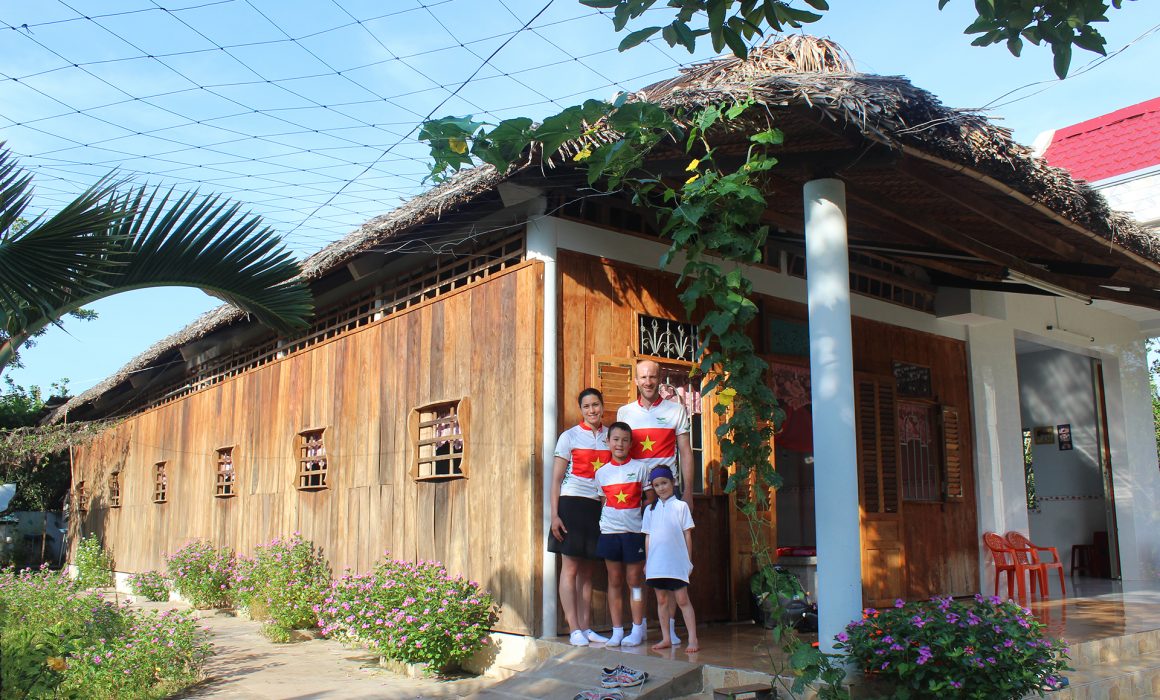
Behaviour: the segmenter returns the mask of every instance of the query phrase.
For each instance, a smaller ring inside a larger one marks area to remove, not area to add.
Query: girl
[[[674,497],[674,476],[670,466],[656,466],[650,473],[649,481],[657,499],[645,511],[641,530],[645,533],[647,558],[645,568],[646,581],[656,592],[659,619],[672,619],[675,614],[674,605],[681,610],[689,636],[686,652],[693,653],[699,651],[694,610],[688,595],[689,575],[692,569],[692,529],[694,525],[688,505],[683,501]],[[669,626],[661,624],[662,641],[652,646],[654,650],[668,649],[673,645]]]
[[[608,462],[611,456],[607,443],[607,430],[602,426],[603,400],[601,392],[593,388],[587,388],[579,394],[578,401],[583,421],[562,433],[555,448],[551,506],[551,534],[547,547],[548,551],[560,554],[562,558],[558,595],[571,631],[568,639],[572,645],[585,646],[592,642],[608,642],[606,638],[594,632],[590,626],[591,615],[592,577],[599,556],[597,552],[600,512],[599,491],[595,483],[595,471]]]

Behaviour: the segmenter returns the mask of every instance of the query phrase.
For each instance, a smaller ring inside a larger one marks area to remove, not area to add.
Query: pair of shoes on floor
[[[623,700],[624,696],[620,691],[614,690],[584,690],[574,696],[573,700]]]
[[[601,676],[601,686],[604,688],[633,687],[641,685],[648,679],[648,673],[644,671],[640,671],[623,665],[619,665],[613,668],[603,668]]]

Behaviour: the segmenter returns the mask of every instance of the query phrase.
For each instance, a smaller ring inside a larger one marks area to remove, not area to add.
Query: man
[[[660,367],[655,361],[644,360],[637,363],[635,370],[635,381],[639,396],[638,401],[619,407],[616,420],[629,424],[633,430],[633,444],[629,457],[646,463],[648,471],[657,466],[665,465],[672,466],[678,461],[680,472],[680,497],[692,508],[692,486],[694,482],[694,461],[690,432],[690,419],[683,405],[675,401],[662,399],[661,393]]]

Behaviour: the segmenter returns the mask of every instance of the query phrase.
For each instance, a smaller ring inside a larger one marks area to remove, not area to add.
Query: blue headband
[[[657,478],[662,477],[670,480],[674,480],[674,475],[672,469],[668,466],[662,465],[653,468],[649,475],[649,481],[650,483]]]

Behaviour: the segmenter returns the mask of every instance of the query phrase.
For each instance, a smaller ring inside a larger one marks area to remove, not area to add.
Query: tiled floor
[[[1047,625],[1049,634],[1063,638],[1072,644],[1151,630],[1160,629],[1160,583],[1117,582],[1109,580],[1073,577],[1067,579],[1068,595],[1065,599],[1060,596],[1058,577],[1049,584],[1049,599],[1031,599],[1029,606],[1035,616]],[[687,655],[683,647],[656,652],[648,647],[660,637],[656,628],[650,630],[650,640],[641,646],[621,649],[624,654],[643,654],[728,668],[767,671],[782,663],[780,650],[770,639],[768,631],[751,623],[743,624],[715,624],[703,626],[700,632],[701,652]]]

